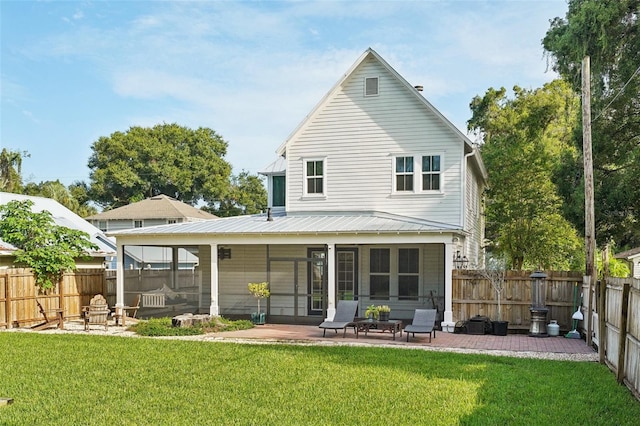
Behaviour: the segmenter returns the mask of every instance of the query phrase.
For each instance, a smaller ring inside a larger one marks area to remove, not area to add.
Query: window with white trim
[[[396,157],[395,166],[395,187],[396,191],[413,191],[414,169],[413,165],[414,159],[410,156],[408,157]]]
[[[305,167],[306,194],[311,195],[324,195],[324,161],[315,159],[313,160],[305,160]]]
[[[365,78],[364,87],[364,95],[365,97],[370,96],[377,96],[379,93],[379,78],[377,77],[367,77]]]
[[[425,191],[431,190],[435,190],[440,191],[441,159],[440,155],[426,155],[422,157],[422,190]]]

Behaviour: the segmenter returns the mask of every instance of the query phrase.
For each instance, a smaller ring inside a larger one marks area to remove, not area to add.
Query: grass
[[[385,348],[259,345],[103,336],[0,332],[0,396],[14,398],[14,404],[0,408],[0,424],[5,425],[194,425],[343,425],[376,424],[403,425],[424,424],[447,425],[635,425],[640,417],[640,405],[625,387],[617,384],[614,375],[600,364],[524,359]]]

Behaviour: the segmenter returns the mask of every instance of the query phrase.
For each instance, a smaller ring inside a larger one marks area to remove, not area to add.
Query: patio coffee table
[[[397,333],[399,333],[402,338],[402,320],[390,320],[386,321],[370,320],[366,319],[364,320],[360,320],[355,322],[356,327],[356,338],[358,338],[360,332],[364,331],[366,337],[369,331],[373,330],[377,330],[383,332],[388,329],[392,335],[394,341]]]

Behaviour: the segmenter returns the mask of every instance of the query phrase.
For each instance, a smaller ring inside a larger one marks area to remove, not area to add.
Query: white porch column
[[[218,286],[219,282],[218,267],[218,244],[211,244],[210,278],[211,294],[210,315],[215,316],[219,316]]]
[[[336,286],[335,279],[336,275],[335,268],[336,268],[335,261],[335,243],[327,243],[327,271],[328,297],[327,316],[326,320],[333,320],[336,310],[337,301],[336,300]]]
[[[445,301],[444,316],[442,324],[442,331],[454,332],[455,322],[453,321],[452,308],[452,273],[454,265],[453,264],[453,243],[446,243],[445,246],[444,259],[445,269]]]
[[[124,247],[120,242],[117,242],[116,253],[117,256],[116,267],[116,313],[120,314],[124,305],[124,264],[125,260]]]

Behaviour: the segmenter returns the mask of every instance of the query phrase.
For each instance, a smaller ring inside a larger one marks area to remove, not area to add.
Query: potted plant
[[[379,315],[379,320],[382,321],[388,321],[391,309],[388,305],[378,305],[377,308]]]
[[[365,317],[366,317],[371,321],[378,318],[379,313],[378,308],[374,305],[373,304],[368,306],[365,312]]]
[[[506,336],[508,331],[508,321],[503,321],[502,317],[501,302],[502,294],[505,288],[506,270],[506,263],[504,258],[492,258],[488,260],[485,269],[479,271],[482,276],[489,281],[496,295],[497,303],[497,320],[492,322],[493,330],[493,334],[502,336]]]
[[[270,296],[269,283],[267,282],[261,282],[259,283],[249,283],[248,288],[249,292],[257,299],[257,312],[251,313],[251,321],[255,324],[260,325],[265,324],[265,320],[266,314],[261,312],[260,304],[260,300],[264,298],[268,298]]]

